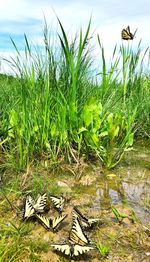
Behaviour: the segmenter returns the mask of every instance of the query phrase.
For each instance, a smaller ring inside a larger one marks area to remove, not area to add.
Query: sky
[[[149,46],[150,6],[150,0],[128,0],[124,1],[120,0],[68,0],[0,0],[0,53],[1,71],[8,70],[8,67],[3,64],[3,57],[9,58],[14,52],[14,48],[10,40],[10,36],[14,40],[19,49],[23,50],[24,45],[23,38],[24,33],[35,43],[42,44],[42,33],[44,22],[44,16],[46,17],[47,23],[53,27],[54,32],[59,31],[56,14],[59,18],[68,35],[74,35],[82,27],[84,32],[86,29],[91,15],[92,17],[91,34],[93,34],[94,43],[97,43],[97,34],[99,34],[102,43],[103,43],[107,57],[111,56],[115,44],[122,45],[121,34],[121,30],[129,25],[132,33],[137,29],[136,38],[132,41],[131,45],[136,48],[141,38],[142,40],[142,48],[145,48]]]

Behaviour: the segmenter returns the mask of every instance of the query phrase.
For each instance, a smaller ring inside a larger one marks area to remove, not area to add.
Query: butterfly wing
[[[49,230],[50,228],[50,219],[49,219],[41,214],[37,214],[36,212],[36,216],[41,224],[47,229]]]
[[[73,213],[77,215],[76,216],[83,220],[87,221],[88,223],[88,219],[81,213],[77,207],[74,207],[73,209]]]
[[[57,231],[56,230],[62,222],[67,216],[67,214],[63,214],[65,215],[61,215],[57,217],[52,220],[51,219],[51,223],[53,231]]]
[[[90,243],[90,241],[84,232],[81,226],[80,222],[78,218],[77,218],[73,220],[73,224],[69,235],[69,240],[74,243],[76,244],[83,245],[83,246],[89,243]]]
[[[131,34],[130,29],[129,25],[128,27],[127,25],[126,32],[127,30],[128,34]]]
[[[60,197],[52,196],[51,194],[50,198],[55,208],[60,212],[62,212],[64,206],[65,200],[66,199],[62,196]]]
[[[81,222],[82,226],[85,228],[89,228],[90,226],[90,225],[87,218],[81,213],[77,207],[74,207],[73,210],[73,219],[74,219],[78,218]]]
[[[131,39],[130,35],[129,35],[127,30],[125,29],[123,29],[121,35],[123,40],[130,40]]]
[[[130,40],[133,40],[134,36],[131,32],[130,29],[129,25],[126,29],[126,32],[127,30],[129,37],[130,35]]]
[[[134,38],[135,33],[134,35],[133,35],[130,30],[130,29],[129,25],[127,28],[122,30],[121,35],[123,40],[133,40]]]
[[[28,200],[33,206],[35,204],[35,200],[29,195],[28,196]]]
[[[45,207],[47,202],[47,197],[46,193],[42,195],[38,195],[40,196],[38,197],[36,202],[33,206],[35,210],[35,211],[40,213],[44,212]]]
[[[99,221],[100,223],[100,219],[98,218],[93,219],[95,218],[89,218],[88,220],[90,227],[91,227],[98,223]]]
[[[77,207],[74,207],[73,212],[73,219],[77,218],[78,217],[81,222],[82,227],[88,229],[92,227],[92,226],[100,221],[100,219],[96,218],[97,219],[92,218],[94,219],[90,218],[87,218],[81,213]]]
[[[73,256],[78,256],[90,251],[95,249],[95,247],[89,246],[85,246],[77,245],[78,244],[74,245],[73,254]]]
[[[29,218],[33,216],[35,212],[35,211],[32,204],[33,203],[32,200],[34,201],[31,196],[27,196],[25,202],[24,211],[23,218],[24,220]]]
[[[63,244],[51,244],[51,248],[52,246],[55,250],[65,254],[66,255],[71,257],[69,258],[76,257],[83,254],[88,252],[96,248],[92,247],[93,246],[82,246],[77,244],[73,245]]]
[[[70,256],[71,254],[71,247],[67,244],[51,244],[52,247],[56,250],[60,252],[65,254],[66,255]]]

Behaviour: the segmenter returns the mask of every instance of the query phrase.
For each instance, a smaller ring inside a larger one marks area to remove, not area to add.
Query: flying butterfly
[[[88,229],[92,228],[95,224],[96,224],[101,220],[98,218],[93,219],[95,218],[88,218],[83,215],[76,206],[75,208],[74,206],[73,211],[73,218],[76,219],[74,218],[79,218],[79,219],[81,222],[82,227]]]
[[[121,36],[123,40],[133,40],[137,31],[137,28],[134,33],[134,34],[131,33],[129,25],[127,28],[122,30],[121,32]]]
[[[50,195],[50,198],[54,206],[57,210],[57,211],[61,213],[63,209],[65,203],[65,199],[62,195],[59,197],[55,197],[57,196]]]
[[[96,248],[94,247],[89,245],[81,246],[83,245],[73,244],[51,244],[52,247],[56,250],[70,257],[70,261],[73,257],[76,257],[92,250]]]
[[[90,244],[90,241],[84,232],[80,223],[80,220],[78,218],[74,218],[76,219],[73,219],[73,223],[69,236],[69,242],[74,243],[72,244],[77,244],[81,246],[86,246],[84,245]]]
[[[52,219],[50,218],[48,218],[41,214],[36,214],[36,216],[42,225],[48,230],[53,229],[51,230],[56,231],[60,225],[67,216],[67,214],[61,215]]]
[[[26,197],[24,209],[23,218],[24,220],[29,218],[33,216],[34,215],[36,214],[34,213],[43,213],[46,205],[47,199],[47,198],[46,194],[42,194],[44,195],[39,195],[36,201],[29,195]]]

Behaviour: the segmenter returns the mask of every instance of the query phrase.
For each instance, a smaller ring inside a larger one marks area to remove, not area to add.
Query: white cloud
[[[118,46],[122,43],[121,38],[121,29],[130,25],[131,31],[133,33],[137,27],[138,29],[135,40],[131,44],[136,47],[140,39],[142,39],[142,45],[145,49],[149,44],[149,30],[148,26],[150,23],[149,9],[150,10],[150,0],[137,0],[136,3],[128,0],[124,3],[119,0],[81,0],[83,1],[75,0],[42,0],[7,0],[1,1],[0,12],[0,33],[8,33],[8,39],[10,34],[14,34],[23,35],[24,32],[37,42],[42,42],[42,38],[41,36],[43,24],[43,14],[45,14],[48,24],[53,24],[52,28],[59,28],[57,23],[56,14],[58,15],[66,31],[73,37],[75,33],[82,25],[84,32],[87,27],[91,13],[92,15],[92,23],[91,32],[94,31],[93,43],[97,43],[96,35],[99,34],[105,49],[105,52],[107,57],[111,56],[114,47],[117,42]],[[96,54],[97,50],[93,53]]]

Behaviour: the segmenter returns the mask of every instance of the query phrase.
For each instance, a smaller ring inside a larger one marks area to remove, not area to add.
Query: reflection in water
[[[138,156],[136,151],[131,154],[133,155],[128,155],[126,160],[125,160],[128,165],[118,167],[115,171],[119,174],[117,178],[113,178],[110,180],[106,177],[101,178],[97,181],[96,190],[96,200],[94,204],[96,208],[104,209],[108,209],[113,205],[111,204],[116,204],[121,203],[126,201],[133,209],[141,221],[145,223],[150,221],[150,167],[149,163],[150,155],[150,151],[145,149],[146,153],[144,155],[139,153],[138,149]],[[119,177],[120,176],[123,178],[119,179]],[[145,156],[145,160],[143,159]]]
[[[104,209],[108,209],[110,208],[112,204],[116,204],[125,200],[126,199],[125,195],[126,196],[122,183],[122,182],[113,178],[114,179],[110,181],[108,180],[103,181],[98,187],[97,185],[96,196],[97,196],[96,199],[97,205],[99,201],[99,208]]]
[[[125,202],[129,203],[136,213],[139,218],[143,222],[149,222],[150,220],[150,184],[145,182],[146,183],[140,181],[139,184],[135,184],[132,182],[128,182],[114,181],[114,180],[110,182],[108,181],[104,181],[97,185],[96,192],[96,198],[95,205],[94,203],[95,208],[100,208],[101,210],[110,209],[111,206],[116,204]],[[147,204],[145,203],[149,203],[149,205]]]
[[[138,184],[133,184],[125,182],[123,183],[124,189],[126,193],[128,202],[129,202],[139,218],[140,218],[142,222],[149,222],[150,220],[150,184],[142,181]],[[149,206],[148,204],[149,202]]]

